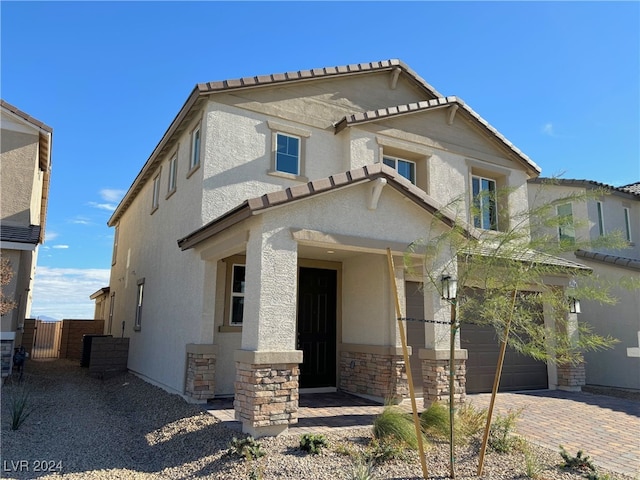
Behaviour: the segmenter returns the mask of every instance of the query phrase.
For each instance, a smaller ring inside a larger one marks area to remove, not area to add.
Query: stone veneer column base
[[[557,365],[557,385],[559,390],[572,391],[581,391],[581,387],[586,384],[585,364],[583,362],[577,365],[570,364],[568,365]]]
[[[236,373],[234,407],[236,419],[242,422],[243,432],[255,437],[274,436],[286,431],[289,425],[298,422],[299,378],[299,365],[302,361],[302,351],[277,352],[237,350],[235,353]]]
[[[195,403],[204,403],[209,399],[214,397],[215,383],[215,375],[217,346],[210,344],[187,344],[186,348],[187,354],[187,366],[185,390],[185,394],[189,400]]]
[[[398,403],[404,398],[408,397],[409,392],[406,368],[401,347],[343,344],[340,359],[340,389],[346,392],[368,396],[393,403]]]
[[[450,353],[448,350],[436,350],[420,349],[419,354],[422,363],[423,385],[423,398],[424,408],[428,408],[433,402],[448,402],[449,398],[449,367],[450,363],[449,359]],[[466,368],[467,350],[455,350],[454,402],[463,404],[466,399]]]

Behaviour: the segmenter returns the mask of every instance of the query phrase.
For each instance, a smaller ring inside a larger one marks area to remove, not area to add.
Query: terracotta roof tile
[[[629,194],[634,196],[640,198],[640,182],[619,187],[617,187],[596,181],[583,179],[564,179],[544,177],[539,177],[528,181],[531,183],[553,185],[559,185],[575,187],[590,188],[600,188],[608,190],[614,193],[619,192],[617,193]]]

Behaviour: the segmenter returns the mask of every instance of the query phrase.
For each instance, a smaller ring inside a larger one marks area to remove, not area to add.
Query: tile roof
[[[577,250],[575,253],[576,257],[588,259],[633,269],[640,270],[640,260],[625,257],[582,250]]]
[[[619,187],[618,188],[632,194],[636,195],[640,195],[640,182],[630,184]]]
[[[383,164],[374,164],[299,185],[265,194],[245,201],[233,209],[179,240],[178,244],[182,250],[192,248],[199,243],[253,215],[261,213],[265,210],[308,198],[321,193],[380,178],[385,178],[389,186],[399,191],[420,206],[432,214],[438,212],[442,213],[442,221],[452,227],[456,222],[454,214],[422,190],[400,175],[393,169]]]
[[[521,159],[525,166],[539,174],[542,169],[526,155],[508,140],[497,130],[478,114],[463,101],[457,97],[453,96],[448,96],[404,105],[394,106],[376,110],[364,112],[359,112],[345,117],[340,121],[336,123],[335,128],[336,133],[351,125],[376,121],[381,119],[427,111],[455,105],[459,107],[488,133],[496,138],[509,150]]]
[[[9,103],[2,99],[0,99],[0,106],[6,109],[36,127],[46,131],[50,133],[54,130],[49,126],[31,116],[25,112],[22,111],[13,105]]]
[[[185,128],[184,124],[191,120],[208,95],[228,91],[289,83],[303,82],[315,80],[385,71],[395,71],[402,72],[429,97],[434,98],[443,96],[407,65],[398,59],[381,61],[311,69],[307,70],[218,81],[197,84],[134,180],[129,189],[112,215],[108,222],[108,226],[114,226],[122,214],[128,207],[144,184],[152,174],[157,159],[170,144],[171,139]]]
[[[558,185],[574,187],[591,188],[602,188],[608,190],[612,193],[619,193],[629,195],[631,195],[640,199],[640,183],[631,184],[621,187],[617,187],[596,181],[583,179],[566,179],[543,177],[538,177],[538,178],[528,180],[530,183],[534,183],[552,185]]]
[[[19,226],[13,226],[4,224],[0,226],[0,240],[3,241],[10,242],[34,244],[34,245],[39,243],[41,227],[39,225]]]

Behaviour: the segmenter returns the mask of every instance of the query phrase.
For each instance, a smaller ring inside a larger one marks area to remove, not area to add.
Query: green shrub
[[[307,433],[302,435],[300,441],[300,448],[305,451],[312,454],[317,454],[321,453],[322,448],[328,446],[327,440],[325,436],[321,434],[311,434]]]
[[[391,460],[406,460],[407,456],[406,443],[393,438],[379,439],[373,438],[363,456],[365,461],[368,463],[379,464]]]
[[[414,424],[410,416],[400,410],[399,408],[391,406],[386,406],[381,414],[374,419],[373,432],[373,436],[379,440],[395,439],[404,443],[409,447],[413,449],[417,449],[418,441]]]
[[[439,438],[447,438],[449,435],[449,410],[447,405],[437,402],[433,402],[427,410],[423,411],[420,416],[421,426],[425,432]]]
[[[238,439],[234,436],[229,446],[229,453],[244,457],[248,461],[256,459],[265,455],[267,453],[262,448],[261,443],[257,442],[252,436],[242,439]]]
[[[524,440],[522,443],[522,450],[524,455],[525,463],[525,472],[528,478],[535,479],[539,479],[544,469],[538,458],[532,450],[530,444]]]
[[[563,463],[560,465],[562,469],[580,472],[580,473],[595,472],[596,470],[589,456],[585,456],[582,450],[578,451],[575,457],[570,455],[561,444],[560,446],[560,454],[563,459]]]
[[[11,394],[9,394],[9,407],[11,418],[11,430],[18,430],[35,409],[30,403],[30,393],[24,384],[12,390]]]
[[[486,421],[486,409],[477,409],[471,404],[462,404],[456,408],[454,421],[455,437],[456,443],[461,444],[466,444],[471,437],[481,432]],[[448,404],[434,402],[428,409],[422,412],[421,416],[421,424],[423,429],[427,434],[437,438],[444,439],[449,437],[449,411]]]
[[[359,462],[354,465],[352,469],[347,476],[348,480],[374,480],[377,478],[374,472],[375,465],[372,462],[364,463]]]
[[[515,411],[509,410],[505,416],[498,414],[492,421],[489,434],[488,444],[490,448],[499,453],[509,453],[518,447],[521,443],[520,439],[514,435],[515,426],[521,410]]]
[[[456,420],[460,430],[459,432],[460,436],[467,439],[482,432],[485,426],[487,417],[487,409],[483,408],[479,409],[475,407],[470,403],[465,403],[456,409]]]

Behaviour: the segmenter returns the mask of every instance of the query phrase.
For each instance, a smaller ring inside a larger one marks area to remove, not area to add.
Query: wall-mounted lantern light
[[[442,298],[448,300],[455,300],[457,295],[457,281],[455,278],[448,275],[444,275],[441,277],[442,289]]]
[[[570,313],[581,313],[580,301],[577,298],[573,297],[569,297],[569,301]]]

